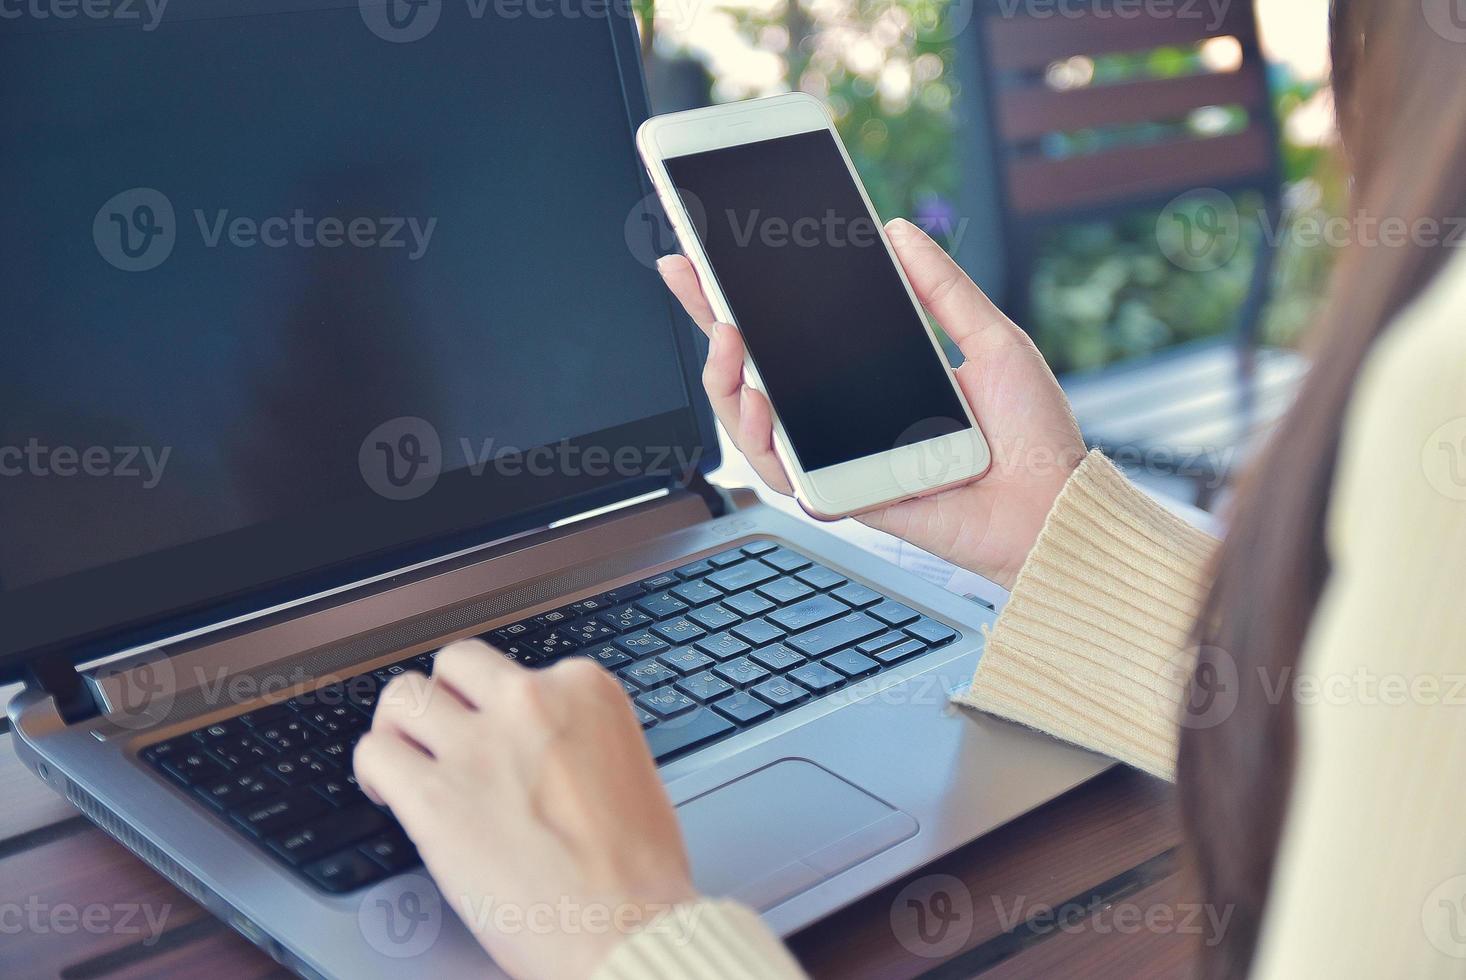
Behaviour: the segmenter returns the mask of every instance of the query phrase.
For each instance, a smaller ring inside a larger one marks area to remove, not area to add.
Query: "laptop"
[[[617,676],[636,710],[682,824],[700,889],[748,903],[787,935],[1098,774],[1105,760],[948,704],[972,677],[993,612],[920,579],[812,524],[704,479],[719,463],[717,436],[698,381],[702,350],[649,266],[673,239],[654,217],[631,135],[647,112],[634,23],[603,5],[599,16],[546,16],[450,0],[385,4],[314,0],[174,0],[165,6],[91,7],[64,21],[34,13],[0,23],[0,186],[9,248],[0,269],[5,379],[0,404],[0,681],[25,681],[9,712],[25,764],[82,812],[193,898],[302,977],[492,976],[494,967],[443,902],[390,813],[369,804],[351,777],[350,756],[383,684],[402,670],[428,670],[443,643],[479,635],[530,670],[567,657],[589,657]]]

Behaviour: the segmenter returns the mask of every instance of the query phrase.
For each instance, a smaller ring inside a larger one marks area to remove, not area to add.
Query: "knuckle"
[[[377,706],[377,716],[413,710],[419,707],[425,699],[427,679],[423,674],[414,671],[410,671],[396,676],[382,689]]]

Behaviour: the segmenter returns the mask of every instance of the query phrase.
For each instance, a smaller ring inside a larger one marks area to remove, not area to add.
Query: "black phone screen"
[[[803,470],[812,471],[971,428],[967,417],[932,346],[831,132],[823,130],[669,158],[665,162]]]

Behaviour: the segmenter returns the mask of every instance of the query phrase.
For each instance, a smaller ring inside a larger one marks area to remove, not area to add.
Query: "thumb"
[[[897,218],[886,224],[886,231],[909,281],[922,305],[933,314],[943,329],[968,357],[978,349],[1013,340],[1015,331],[1021,336],[1021,331],[1003,314],[945,251],[919,228],[904,218]]]

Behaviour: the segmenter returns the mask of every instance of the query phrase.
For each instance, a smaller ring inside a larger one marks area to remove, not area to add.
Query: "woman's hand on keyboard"
[[[911,223],[899,219],[888,224],[886,230],[917,296],[961,350],[966,361],[955,373],[992,449],[993,465],[988,474],[974,483],[924,498],[901,502],[861,516],[863,522],[898,536],[927,551],[1011,588],[1063,485],[1087,451],[1064,395],[1032,340],[997,309],[942,248]],[[773,448],[771,407],[764,394],[744,384],[744,344],[736,327],[717,322],[690,261],[674,254],[658,263],[665,282],[712,343],[703,381],[722,426],[759,475],[774,491],[791,494],[791,485]],[[838,328],[831,328],[830,344],[840,343]]]
[[[356,777],[369,796],[389,806],[419,851],[445,898],[501,967],[517,977],[587,977],[617,943],[662,911],[697,898],[675,814],[656,772],[639,725],[614,678],[591,662],[577,657],[537,672],[512,664],[480,640],[451,644],[437,656],[432,679],[416,673],[402,674],[384,689],[369,733],[357,744]]]

